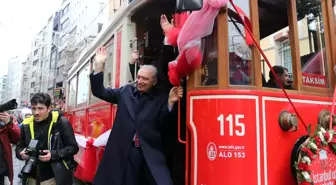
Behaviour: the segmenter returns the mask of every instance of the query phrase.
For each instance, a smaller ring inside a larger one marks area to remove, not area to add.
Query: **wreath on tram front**
[[[336,155],[336,129],[325,130],[321,125],[318,125],[313,135],[307,139],[307,140],[302,146],[300,152],[300,156],[297,162],[294,163],[297,173],[297,177],[299,184],[300,185],[314,185],[313,179],[311,177],[311,172],[310,167],[312,162],[318,155],[321,150],[331,152]]]

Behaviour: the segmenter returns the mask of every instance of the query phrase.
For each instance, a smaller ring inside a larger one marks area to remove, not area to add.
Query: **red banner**
[[[327,81],[326,76],[315,74],[306,73],[302,73],[302,77],[303,85],[307,86],[322,87],[327,87]]]

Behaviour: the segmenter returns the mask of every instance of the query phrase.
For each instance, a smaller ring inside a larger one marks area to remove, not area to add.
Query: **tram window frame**
[[[228,57],[229,53],[228,48],[228,12],[227,7],[223,7],[220,11],[217,17],[217,33],[218,31],[217,40],[218,64],[217,68],[218,72],[218,84],[213,86],[200,86],[198,79],[201,73],[200,69],[196,70],[194,73],[189,76],[188,83],[188,90],[199,90],[203,89],[205,90],[228,89],[247,89],[245,88],[253,89],[257,89],[262,87],[262,75],[255,72],[261,70],[261,62],[253,62],[256,61],[262,61],[259,53],[255,46],[251,46],[252,54],[252,59],[253,63],[252,68],[252,73],[251,77],[254,81],[253,85],[229,85],[229,72]],[[255,38],[259,41],[259,26],[258,9],[258,0],[249,0],[250,4],[250,18],[252,25],[252,32]]]
[[[220,61],[219,56],[221,55],[219,50],[219,46],[221,45],[219,41],[220,41],[220,37],[219,36],[224,34],[220,34],[220,25],[222,25],[222,21],[218,18],[221,17],[222,17],[225,11],[223,7],[216,18],[217,22],[217,84],[215,85],[201,85],[201,81],[202,77],[201,78],[202,73],[202,69],[200,66],[200,68],[196,70],[190,75],[187,78],[188,89],[191,90],[201,89],[210,90],[214,90],[219,88],[220,84],[220,79],[222,75],[220,72],[222,72],[219,66],[221,62]]]
[[[335,83],[335,77],[334,72],[331,71],[336,62],[336,51],[332,56],[331,51],[336,50],[336,42],[331,42],[331,38],[335,37],[336,28],[336,14],[332,17],[333,10],[332,10],[330,1],[322,1],[322,13],[325,23],[327,58],[329,84],[329,88],[322,88],[303,86],[301,68],[299,49],[298,30],[296,12],[296,2],[289,1],[287,8],[288,10],[288,19],[289,39],[292,59],[293,81],[293,89],[289,92],[295,93],[299,91],[310,94],[322,93],[323,94],[328,94],[332,92],[331,88]],[[193,74],[189,76],[188,85],[188,90],[198,90],[205,89],[203,90],[220,89],[261,89],[269,91],[280,91],[280,89],[268,88],[264,88],[262,85],[262,62],[255,62],[257,61],[261,61],[261,55],[254,45],[251,47],[253,55],[253,73],[254,85],[229,85],[229,79],[227,73],[229,70],[228,62],[226,62],[228,57],[228,48],[227,44],[228,38],[228,26],[227,22],[228,18],[228,14],[227,7],[221,9],[217,17],[218,27],[218,85],[214,86],[199,86],[197,79],[200,73],[200,70],[196,70]],[[259,23],[258,0],[250,0],[250,18],[252,25],[252,31],[256,40],[260,42]],[[326,12],[330,12],[327,17]],[[329,28],[335,28],[335,30]]]
[[[288,3],[288,9],[289,15],[288,16],[290,40],[291,44],[291,50],[293,66],[293,76],[297,78],[293,78],[295,89],[299,91],[310,93],[318,93],[326,95],[332,93],[332,88],[335,83],[334,77],[334,73],[331,66],[334,66],[333,62],[335,58],[335,53],[333,57],[331,50],[336,47],[334,47],[335,43],[331,42],[331,38],[335,36],[333,30],[330,29],[332,25],[327,23],[334,22],[329,20],[333,19],[330,13],[331,5],[329,8],[328,5],[332,3],[329,1],[321,1],[321,5],[322,15],[324,23],[325,39],[325,44],[327,60],[327,64],[325,64],[327,69],[328,78],[327,82],[329,86],[325,88],[323,87],[317,87],[307,86],[303,85],[302,76],[302,71],[300,52],[299,34],[297,15],[297,5],[295,1]]]
[[[236,84],[232,83],[230,79],[231,77],[230,53],[229,51],[231,46],[230,47],[229,35],[230,37],[229,26],[230,22],[231,22],[236,19],[230,18],[228,14],[228,11],[226,11],[226,22],[225,20],[226,26],[226,35],[227,39],[226,50],[227,57],[224,59],[228,61],[226,65],[229,67],[226,71],[228,73],[227,78],[227,84],[229,89],[237,89],[249,87],[250,88],[256,88],[257,82],[255,81],[257,77],[255,75],[256,70],[255,65],[255,63],[261,63],[255,61],[261,61],[261,59],[257,58],[255,53],[256,49],[254,45],[250,46],[247,45],[244,38],[245,36],[242,35],[245,30],[245,28],[243,24],[241,24],[240,28],[237,28],[238,25],[234,25],[236,32],[240,32],[230,38],[230,39],[234,40],[234,37],[239,36],[244,41],[240,42],[247,47],[251,53],[251,57],[250,61],[245,59],[247,61],[251,62],[251,64],[248,68],[246,72],[250,72],[250,76],[244,72],[245,75],[248,76],[249,80],[248,84]],[[257,2],[253,0],[248,0],[249,4],[247,13],[246,10],[243,10],[245,14],[249,13],[249,15],[247,15],[251,21],[252,25],[252,31],[254,35],[254,37],[259,38],[258,34],[256,34],[254,30],[256,29],[256,23],[252,21],[256,19],[256,16],[252,13],[258,10],[252,4]],[[234,8],[232,6],[230,9],[235,12],[236,12]],[[238,5],[236,1],[236,6],[240,6]],[[240,56],[241,60],[244,60]],[[225,8],[229,9],[228,6]],[[261,66],[260,64],[260,68],[261,70]]]
[[[205,88],[207,89],[218,88],[219,78],[218,63],[218,43],[219,39],[218,38],[219,33],[218,30],[218,22],[216,17],[215,22],[216,25],[217,23],[217,29],[215,32],[215,26],[213,32],[208,37],[204,38],[202,38],[202,47],[204,47],[203,51],[202,67],[204,60],[206,60],[204,64],[205,65],[209,63],[208,58],[209,58],[208,56],[211,51],[213,52],[212,48],[207,48],[208,43],[210,43],[213,41],[206,40],[212,37],[217,37],[213,40],[217,40],[214,42],[217,42],[217,45],[215,49],[217,53],[217,83],[213,85],[202,85],[202,77],[203,71],[202,73],[203,68],[201,67],[201,68],[197,70],[197,74],[195,78],[195,84],[194,84],[196,87]],[[204,78],[203,83],[208,82]],[[206,76],[205,74],[205,78],[208,78],[207,74]],[[213,34],[216,34],[216,36],[211,35]],[[207,52],[206,54],[204,53]]]
[[[223,83],[222,88],[229,89],[245,89],[247,88],[253,90],[262,88],[262,73],[261,75],[262,67],[262,62],[258,62],[256,61],[261,61],[261,57],[259,52],[255,45],[250,46],[252,57],[251,74],[250,78],[252,79],[252,84],[244,85],[231,85],[229,80],[229,76],[225,74],[224,82],[221,83]],[[259,0],[249,0],[249,9],[250,15],[249,15],[252,28],[252,33],[257,42],[258,41],[260,40],[259,25],[258,1]],[[222,60],[224,60],[228,61],[229,55],[228,44],[228,14],[227,7],[224,9],[226,10],[222,21],[223,23],[224,34],[222,36],[225,42],[221,47],[221,51],[222,53],[224,49],[224,54]],[[222,65],[220,69],[224,69],[228,74],[229,72],[229,63],[227,62],[221,62]]]

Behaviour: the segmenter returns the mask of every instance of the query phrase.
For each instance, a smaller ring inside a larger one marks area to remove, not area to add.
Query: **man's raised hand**
[[[169,95],[168,104],[169,108],[171,109],[175,103],[176,102],[181,98],[183,97],[183,88],[181,87],[173,87],[170,91]]]
[[[105,61],[106,63],[107,57],[106,49],[105,47],[101,47],[96,50],[95,60],[94,62],[95,70],[93,70],[97,73],[101,72],[102,70],[103,72]]]
[[[172,18],[171,23],[169,22],[166,16],[167,15],[162,14],[164,15],[161,15],[160,23],[161,27],[165,34],[167,34],[167,32],[169,32],[174,26],[174,21]]]
[[[131,59],[130,64],[134,64],[139,58],[139,52],[136,50],[135,49],[132,53],[132,61]]]

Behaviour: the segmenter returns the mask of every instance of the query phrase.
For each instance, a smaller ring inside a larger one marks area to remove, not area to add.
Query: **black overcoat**
[[[117,89],[104,88],[103,83],[103,72],[93,75],[92,73],[90,77],[92,92],[94,96],[111,103],[119,105],[117,111],[112,130],[107,143],[104,153],[93,182],[94,185],[122,185],[122,181],[130,150],[133,144],[133,138],[136,131],[138,132],[141,147],[145,159],[152,174],[158,185],[172,185],[170,174],[166,164],[161,135],[160,128],[165,127],[165,124],[168,124],[167,118],[170,114],[168,108],[168,93],[157,89],[155,87],[148,93],[143,94],[138,100],[135,97],[137,93],[136,86],[133,84],[129,84]]]

